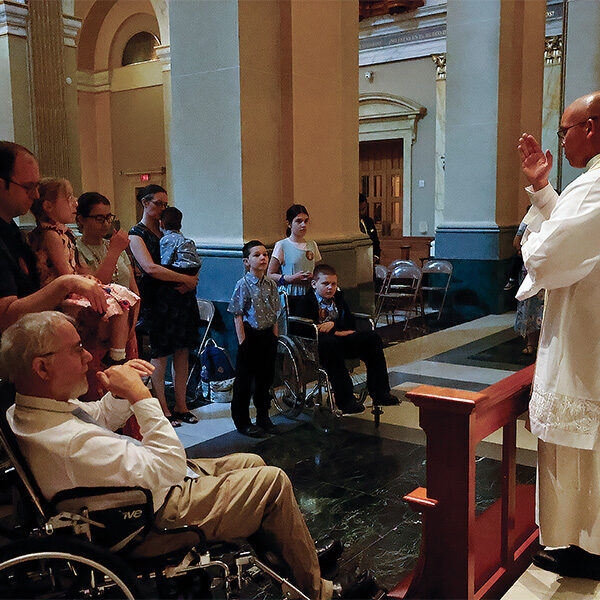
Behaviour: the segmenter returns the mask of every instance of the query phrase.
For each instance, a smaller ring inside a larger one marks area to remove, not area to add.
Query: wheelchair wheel
[[[288,418],[295,418],[301,413],[305,403],[305,385],[303,381],[301,358],[295,343],[286,336],[281,336],[278,340],[274,382],[271,391],[274,403],[279,412]]]
[[[65,539],[57,535],[39,538],[31,538],[12,543],[0,548],[0,598],[56,599],[91,598],[113,598],[133,600],[142,596],[136,577],[126,564],[117,556],[87,542],[73,538]]]

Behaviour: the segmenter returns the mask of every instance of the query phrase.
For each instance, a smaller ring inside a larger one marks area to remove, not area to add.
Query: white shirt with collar
[[[517,299],[524,300],[533,296],[542,289],[546,290],[545,308],[529,411],[532,432],[546,442],[583,449],[598,449],[600,424],[600,155],[596,155],[586,165],[587,170],[565,188],[560,197],[550,185],[536,192],[527,187],[532,205],[524,220],[528,224],[522,243],[522,252],[527,274],[517,294]]]
[[[155,512],[162,505],[170,488],[184,479],[187,469],[185,451],[171,425],[165,417],[157,399],[149,398],[138,401],[132,407],[127,400],[114,397],[109,393],[97,402],[81,402],[77,400],[60,401],[17,394],[15,403],[7,412],[8,421],[17,438],[19,446],[44,496],[50,501],[59,491],[78,487],[115,486],[140,486],[152,491]],[[136,416],[142,437],[142,442],[115,432],[132,414]],[[86,422],[72,413],[82,408],[95,422]]]

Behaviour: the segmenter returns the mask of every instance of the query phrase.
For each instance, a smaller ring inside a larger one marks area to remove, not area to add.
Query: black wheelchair
[[[130,599],[147,597],[190,598],[237,597],[244,586],[258,576],[266,575],[281,585],[282,598],[310,600],[287,579],[276,572],[272,564],[232,544],[207,542],[200,528],[193,526],[162,530],[155,525],[151,491],[137,487],[81,488],[62,491],[49,502],[44,498],[21,453],[7,419],[6,410],[14,401],[14,388],[9,383],[0,381],[0,441],[5,451],[3,492],[12,496],[12,526],[0,526],[0,536],[11,540],[0,548],[0,598],[113,598]]]
[[[320,366],[318,347],[319,333],[317,325],[311,320],[290,315],[288,295],[284,292],[280,292],[283,310],[283,316],[280,322],[280,333],[278,341],[276,365],[274,381],[271,391],[275,407],[286,418],[295,419],[302,413],[310,412],[314,426],[324,431],[328,431],[334,428],[342,414],[335,402],[335,398],[326,371]],[[375,327],[373,320],[369,315],[361,313],[353,313],[358,331],[372,331]],[[381,406],[374,404],[372,410],[375,426],[379,426],[382,410]],[[360,360],[346,360],[347,367],[351,372],[360,364]],[[365,385],[360,393],[360,402],[364,402],[368,392]]]

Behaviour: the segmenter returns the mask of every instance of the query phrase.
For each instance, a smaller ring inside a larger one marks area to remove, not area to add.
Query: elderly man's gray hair
[[[56,331],[60,324],[67,322],[74,323],[73,319],[57,311],[45,311],[24,315],[4,331],[0,340],[0,377],[13,380],[16,375],[30,369],[33,359],[38,356],[53,352],[60,345],[56,335]]]

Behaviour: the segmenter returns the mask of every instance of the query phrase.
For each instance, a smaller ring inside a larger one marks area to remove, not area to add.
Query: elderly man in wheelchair
[[[153,367],[141,359],[108,369],[99,375],[108,393],[98,402],[82,403],[74,399],[87,390],[86,374],[89,357],[72,322],[61,313],[50,311],[26,315],[5,331],[0,344],[0,376],[6,379],[1,385],[3,401],[14,399],[14,405],[0,409],[1,438],[31,511],[21,527],[23,539],[0,548],[0,597],[139,597],[145,581],[154,581],[160,593],[159,584],[195,572],[204,589],[191,591],[192,597],[210,597],[210,568],[221,567],[226,595],[259,569],[282,585],[282,597],[325,600],[333,596],[365,599],[376,591],[372,577],[365,572],[344,587],[321,578],[320,562],[339,558],[339,545],[319,555],[295,500],[292,485],[282,469],[267,466],[258,455],[236,454],[214,459],[186,460],[185,450],[160,407],[141,380]],[[235,575],[228,564],[210,559],[211,543],[248,539],[261,558],[246,552],[233,553]],[[113,432],[134,413],[143,437],[141,442]]]

